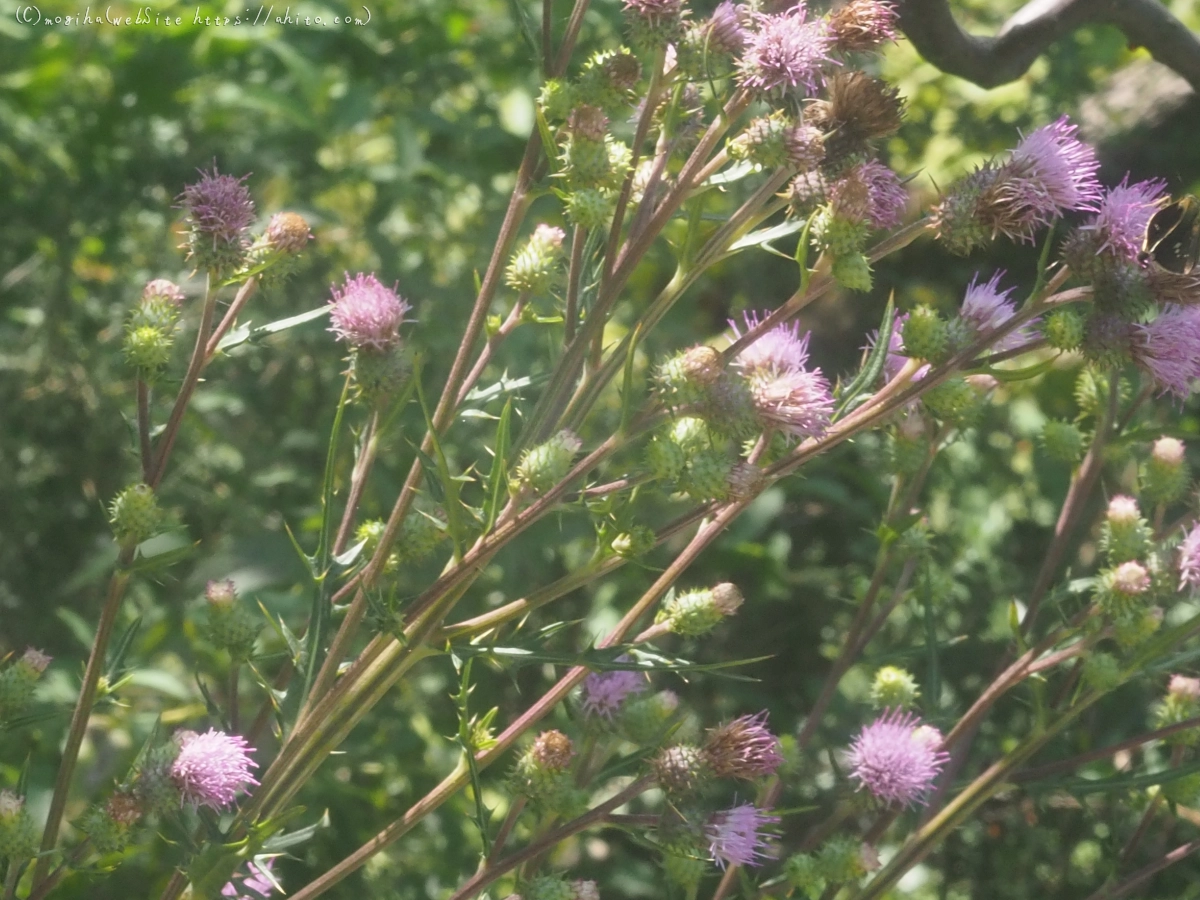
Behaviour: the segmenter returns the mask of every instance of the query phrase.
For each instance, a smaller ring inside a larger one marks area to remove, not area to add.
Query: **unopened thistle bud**
[[[1081,349],[1087,360],[1102,368],[1110,369],[1123,367],[1131,361],[1131,349],[1135,326],[1118,316],[1103,313],[1095,309],[1085,322]]]
[[[51,661],[51,657],[31,647],[10,665],[0,671],[0,722],[11,721],[24,712],[32,701],[37,682]]]
[[[680,887],[686,896],[694,896],[700,881],[708,869],[709,861],[707,853],[698,847],[698,842],[682,836],[664,845],[661,865],[669,882]]]
[[[570,112],[578,102],[576,91],[572,85],[560,79],[549,79],[544,84],[538,99],[538,103],[546,119],[552,123],[565,121]]]
[[[1167,504],[1180,499],[1185,493],[1190,482],[1190,474],[1185,455],[1185,447],[1182,441],[1172,437],[1163,437],[1154,442],[1150,458],[1145,463],[1142,470],[1142,491],[1147,500],[1155,504]]]
[[[572,191],[567,197],[565,207],[565,215],[572,224],[588,230],[604,227],[612,214],[614,201],[606,192],[593,188],[581,188]]]
[[[411,374],[410,355],[404,347],[394,347],[386,350],[376,351],[365,349],[356,351],[353,355],[351,371],[354,385],[358,390],[358,396],[370,406],[385,406],[406,385]]]
[[[690,744],[681,744],[663,749],[652,761],[652,769],[660,787],[669,795],[675,798],[686,797],[696,791],[711,775],[704,755],[700,748]]]
[[[919,695],[918,687],[914,677],[904,669],[892,666],[884,666],[877,671],[871,687],[871,702],[877,708],[886,709],[890,708],[907,709],[911,707]]]
[[[641,51],[646,52],[662,47],[676,40],[680,32],[684,13],[682,0],[624,0],[624,12],[632,44]]]
[[[720,377],[723,370],[720,353],[714,348],[704,345],[699,345],[676,355],[659,366],[655,374],[657,391],[664,404],[675,409],[696,405],[706,398],[708,390]]]
[[[272,217],[265,232],[265,238],[271,248],[286,255],[293,256],[302,252],[313,238],[308,222],[299,214],[292,212],[279,212]]]
[[[902,329],[903,345],[908,356],[936,363],[943,360],[948,346],[949,338],[946,322],[934,308],[926,306],[918,306],[909,313]]]
[[[725,618],[736,613],[743,601],[742,593],[732,583],[721,583],[710,589],[696,589],[676,595],[667,601],[656,617],[656,623],[667,623],[671,632],[687,636],[700,636],[708,633]]]
[[[556,275],[565,235],[562,229],[540,224],[526,243],[512,258],[506,274],[506,283],[515,290],[543,294],[550,288]]]
[[[418,563],[431,555],[440,543],[448,538],[448,526],[440,511],[435,514],[418,509],[412,509],[401,524],[394,543],[391,556],[397,565],[405,563]]]
[[[1159,605],[1147,608],[1135,609],[1113,620],[1113,638],[1120,647],[1127,649],[1136,648],[1151,638],[1161,626],[1164,616],[1164,611]]]
[[[946,422],[962,426],[970,425],[980,410],[981,403],[980,396],[972,386],[964,378],[951,378],[924,393],[921,398],[924,405],[934,416]]]
[[[1139,562],[1131,560],[1104,571],[1099,576],[1096,597],[1099,607],[1103,613],[1113,619],[1123,619],[1144,608],[1144,596],[1151,586],[1150,576],[1145,567]]]
[[[657,540],[654,530],[646,526],[638,525],[626,532],[620,533],[611,543],[611,549],[617,555],[627,559],[636,559],[649,552],[656,544]]]
[[[852,252],[834,256],[831,268],[831,274],[838,284],[848,290],[863,292],[869,291],[873,284],[873,273],[869,260],[866,255],[860,252]]]
[[[36,826],[26,807],[24,798],[8,790],[0,790],[0,859],[7,860],[10,866],[19,865],[34,855],[38,848],[38,834]]]
[[[634,91],[641,77],[641,63],[626,47],[618,50],[597,52],[585,64],[576,83],[576,102],[612,112],[621,110],[628,106],[634,97]]]
[[[80,829],[87,834],[96,850],[102,854],[120,852],[128,846],[133,827],[140,819],[143,813],[142,804],[132,792],[117,791],[105,803],[94,806],[85,814],[80,822]]]
[[[1200,716],[1200,679],[1192,678],[1174,674],[1169,682],[1167,691],[1163,699],[1156,707],[1154,713],[1155,728],[1164,728]],[[1200,728],[1192,728],[1167,736],[1166,740],[1170,743],[1184,746],[1193,745],[1200,741]]]
[[[203,630],[208,640],[214,645],[228,652],[235,665],[249,660],[253,653],[254,645],[261,627],[260,620],[238,600],[238,596],[232,580],[209,581],[205,593],[207,602]]]
[[[679,480],[679,487],[697,502],[724,501],[730,497],[730,479],[737,461],[727,450],[720,446],[709,446],[698,449],[688,457],[684,473]]]
[[[606,140],[608,119],[600,109],[593,106],[583,105],[575,108],[568,117],[569,138],[565,151],[565,161],[568,176],[571,186],[586,188],[603,186],[610,180],[611,168],[610,155]]]
[[[866,846],[859,840],[850,836],[840,836],[829,839],[817,854],[817,867],[820,874],[827,882],[840,884],[856,882],[871,870],[867,868],[873,857],[863,852]]]
[[[816,857],[808,852],[790,856],[784,865],[783,874],[789,885],[798,892],[799,897],[819,898],[825,889],[826,883],[820,872],[820,868]]]
[[[576,787],[568,769],[575,752],[570,739],[560,732],[552,730],[541,733],[518,760],[511,779],[514,790],[529,798],[534,804],[548,811],[570,816],[587,799]]]
[[[193,261],[198,268],[212,273],[221,280],[242,266],[250,242],[246,231],[255,218],[255,206],[244,183],[245,179],[220,174],[214,165],[212,173],[201,171],[201,180],[186,187],[178,200],[185,211],[185,225],[187,232],[188,259]]]
[[[823,135],[819,130],[808,125],[796,122],[782,112],[777,111],[768,116],[754,119],[741,134],[729,142],[728,150],[730,157],[736,160],[745,160],[770,170],[789,165],[801,171],[814,170],[824,157]]]
[[[909,476],[919,471],[924,464],[929,452],[930,439],[925,426],[925,420],[919,412],[910,411],[897,425],[889,438],[887,449],[889,469],[896,475]]]
[[[1084,681],[1088,686],[1096,690],[1106,692],[1114,689],[1122,683],[1123,675],[1119,660],[1110,653],[1101,651],[1086,654],[1084,659],[1082,672]]]
[[[653,745],[662,739],[675,716],[679,703],[679,698],[674,692],[667,690],[651,694],[631,698],[622,705],[617,723],[619,731],[632,742],[641,746]]]
[[[758,777],[774,774],[784,761],[779,740],[766,726],[767,715],[765,711],[755,715],[742,716],[714,729],[709,729],[707,739],[702,749],[708,768],[718,777],[751,780]]]
[[[1129,496],[1117,495],[1110,500],[1102,527],[1100,543],[1110,565],[1121,563],[1137,559],[1143,556],[1149,548],[1151,537],[1150,527],[1142,516],[1136,500]]]
[[[1077,463],[1084,453],[1084,435],[1074,423],[1057,420],[1048,420],[1043,427],[1040,437],[1040,442],[1048,456],[1054,459],[1071,464]]]
[[[1045,319],[1041,328],[1043,336],[1049,345],[1055,349],[1066,351],[1072,351],[1078,349],[1082,343],[1084,335],[1084,319],[1077,311],[1068,309],[1060,309],[1052,312]]]
[[[181,288],[167,279],[154,279],[147,283],[143,290],[140,301],[131,318],[130,328],[148,326],[162,330],[173,336],[175,327],[179,319],[185,296]]]
[[[807,218],[827,201],[827,185],[824,177],[818,170],[807,172],[802,172],[791,181],[788,190],[788,196],[791,212],[798,217]]]
[[[123,342],[123,350],[127,364],[138,372],[140,378],[148,382],[154,382],[169,361],[174,341],[174,329],[167,329],[146,325],[128,327]]]
[[[109,508],[109,520],[118,543],[126,546],[140,543],[157,533],[163,525],[164,517],[158,505],[155,493],[148,485],[139,483],[130,486],[121,491],[112,501]]]
[[[526,451],[517,467],[514,479],[517,485],[528,488],[535,493],[544,493],[556,485],[569,472],[572,462],[582,446],[580,439],[569,430],[563,430],[544,443]]]

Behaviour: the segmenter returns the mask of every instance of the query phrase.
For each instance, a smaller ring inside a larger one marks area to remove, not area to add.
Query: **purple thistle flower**
[[[1200,586],[1200,525],[1195,525],[1185,536],[1179,550],[1179,565],[1180,577],[1179,590],[1182,591],[1189,587],[1195,588]]]
[[[867,218],[875,229],[883,230],[895,227],[902,222],[908,201],[908,194],[898,175],[888,167],[877,160],[868,160],[855,167],[854,176],[867,186],[869,210]]]
[[[980,282],[977,272],[966,291],[959,315],[976,333],[982,335],[997,329],[1013,317],[1016,311],[1015,303],[1009,298],[1015,288],[999,291],[998,284],[1005,271],[999,270],[986,282]],[[1026,342],[1030,336],[1028,326],[1024,325],[995,342],[994,349],[1001,351],[1013,348]]]
[[[767,712],[763,711],[755,715],[741,716],[715,729],[708,729],[708,739],[703,749],[704,755],[714,773],[719,777],[729,777],[749,779],[774,773],[784,761],[780,751],[780,741],[766,726]]]
[[[171,777],[185,801],[197,806],[223,808],[232,804],[237,794],[249,784],[257,784],[250,771],[258,766],[250,757],[251,749],[244,738],[211,729],[205,734],[186,731],[177,736],[180,748],[177,756],[171,766]]]
[[[630,695],[644,691],[647,687],[645,676],[638,672],[627,670],[615,670],[590,674],[584,679],[581,703],[587,716],[601,718],[610,722],[623,703]],[[629,657],[623,656],[616,661],[627,661]]]
[[[1094,149],[1076,138],[1077,127],[1064,115],[1055,122],[1038,129],[1024,137],[1012,153],[1012,161],[1026,170],[1025,179],[1031,192],[1030,206],[1039,209],[1050,218],[1069,210],[1097,211],[1103,191],[1096,177],[1100,165]]]
[[[942,737],[937,730],[923,725],[918,716],[898,709],[885,711],[874,723],[864,727],[851,746],[848,761],[852,769],[851,776],[877,798],[887,803],[907,805],[926,802],[924,797],[949,758],[940,748]]]
[[[810,335],[799,336],[799,322],[781,324],[767,331],[738,353],[735,364],[747,373],[764,370],[775,372],[803,369],[808,361],[808,346]],[[747,311],[743,315],[747,333],[758,327],[762,320],[757,312]],[[736,321],[731,319],[729,323],[735,341],[743,337]]]
[[[1136,362],[1147,370],[1163,391],[1172,393],[1182,400],[1190,395],[1192,382],[1200,376],[1200,308],[1166,305],[1152,322],[1132,326],[1130,353]]]
[[[751,391],[756,411],[762,419],[782,431],[796,437],[818,437],[826,431],[830,423],[834,405],[830,384],[818,370],[792,370],[780,372],[772,377],[751,378]]]
[[[1166,182],[1160,178],[1128,184],[1128,173],[1121,183],[1107,191],[1100,205],[1099,212],[1082,230],[1095,232],[1098,239],[1097,250],[1132,261],[1137,260],[1142,248],[1145,231],[1150,219],[1165,199]]]
[[[788,12],[776,15],[755,13],[752,19],[757,28],[747,37],[745,53],[739,63],[742,85],[761,94],[781,94],[803,86],[811,95],[824,81],[821,71],[822,64],[836,62],[829,57],[832,42],[827,23],[819,18],[807,23],[804,3],[799,3]]]
[[[709,41],[715,48],[730,54],[741,53],[745,46],[747,38],[747,31],[743,24],[744,9],[730,0],[724,0],[715,9],[709,21]]]
[[[779,823],[779,817],[764,813],[751,804],[744,804],[711,814],[705,829],[705,834],[710,843],[710,852],[714,861],[723,869],[728,864],[743,866],[756,865],[764,859],[764,836],[759,833],[765,825]]]
[[[271,872],[274,864],[274,858],[270,858],[262,866],[253,861],[247,863],[247,870],[245,874],[237,875],[222,888],[221,894],[225,897],[235,898],[235,900],[255,900],[255,896],[265,898],[270,897],[276,888]],[[241,880],[241,890],[233,881]],[[242,893],[247,890],[255,893]]]
[[[219,174],[215,162],[211,173],[200,170],[200,181],[185,187],[179,199],[186,214],[185,220],[189,233],[189,258],[195,258],[198,266],[221,272],[239,263],[250,241],[246,233],[255,216],[255,206],[244,183],[246,176],[241,178]]]
[[[355,348],[365,348],[381,352],[391,349],[400,342],[399,327],[411,307],[395,291],[382,285],[374,275],[359,274],[352,279],[347,272],[345,284],[340,288],[334,287],[330,331]]]

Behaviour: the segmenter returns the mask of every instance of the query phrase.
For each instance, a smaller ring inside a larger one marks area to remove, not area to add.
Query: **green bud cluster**
[[[784,865],[784,877],[791,886],[803,896],[813,900],[818,900],[825,890],[826,882],[821,873],[821,867],[819,861],[813,854],[801,853],[790,856]]]
[[[907,709],[911,707],[919,695],[918,687],[914,677],[904,669],[893,666],[884,666],[877,671],[871,687],[871,702],[877,708],[892,708]]]
[[[655,478],[699,500],[722,499],[729,495],[728,480],[736,462],[730,442],[723,434],[712,429],[706,420],[697,417],[687,416],[675,420],[667,432],[657,435],[646,447],[646,467]]]
[[[10,866],[21,864],[38,852],[38,831],[33,819],[26,808],[24,798],[8,790],[0,790],[0,859],[7,861]]]
[[[829,883],[855,883],[868,872],[867,863],[874,853],[857,839],[849,836],[840,836],[829,839],[817,854],[817,865],[819,873]]]
[[[109,508],[109,519],[114,535],[119,543],[124,546],[138,544],[156,534],[163,526],[164,516],[158,505],[156,496],[152,488],[142,482],[125,488],[112,501]]]
[[[949,346],[949,333],[947,323],[936,310],[931,307],[922,305],[915,308],[909,313],[902,329],[903,344],[907,355],[913,358],[928,361],[936,364],[945,360]]]
[[[549,440],[526,451],[516,469],[513,483],[522,488],[527,488],[535,493],[544,493],[559,483],[569,471],[572,463],[582,446],[580,439],[569,430],[563,430]]]
[[[574,87],[576,102],[594,106],[611,113],[620,112],[629,106],[635,95],[634,91],[641,77],[641,65],[636,56],[627,48],[622,47],[614,51],[601,51],[592,55],[584,65]]]
[[[869,222],[837,215],[833,211],[831,206],[827,204],[813,216],[810,233],[817,245],[835,257],[861,253],[870,232]]]
[[[50,661],[50,657],[32,648],[28,648],[22,656],[0,671],[0,722],[10,721],[23,714],[32,702],[37,683]]]
[[[709,589],[696,589],[670,596],[657,614],[655,623],[667,623],[671,632],[687,636],[701,636],[713,630],[723,619],[736,613],[743,601],[743,596],[736,586],[730,583],[720,583]]]
[[[1082,343],[1084,334],[1084,318],[1077,312],[1070,309],[1060,309],[1052,312],[1045,317],[1041,330],[1043,336],[1052,348],[1064,351],[1078,350]]]
[[[565,215],[569,222],[584,229],[598,229],[606,226],[612,214],[615,201],[610,193],[593,188],[581,188],[573,191],[567,195],[565,203]]]
[[[140,302],[127,323],[123,345],[123,350],[127,363],[138,372],[138,377],[149,383],[156,381],[168,363],[176,336],[184,295],[178,286],[164,279],[156,279],[146,285]]]
[[[214,645],[227,651],[235,664],[243,663],[251,658],[261,626],[261,620],[241,603],[231,581],[210,582],[206,590],[207,601],[202,629],[204,636]]]
[[[543,225],[538,226],[528,240],[513,256],[506,273],[506,283],[515,290],[543,294],[549,290],[558,273],[558,264],[562,254],[562,248],[565,235],[561,229]]]
[[[1045,424],[1040,435],[1040,442],[1047,455],[1056,460],[1072,464],[1077,463],[1084,453],[1084,435],[1076,424],[1058,420],[1049,420]]]

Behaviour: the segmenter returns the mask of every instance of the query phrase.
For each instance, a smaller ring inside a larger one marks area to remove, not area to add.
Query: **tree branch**
[[[1110,25],[1120,30],[1132,46],[1144,46],[1154,58],[1186,79],[1196,91],[1200,91],[1200,41],[1158,0],[1030,0],[992,36],[976,36],[964,31],[952,15],[947,0],[899,0],[900,28],[924,58],[941,70],[988,88],[1018,80],[1039,56],[1054,43],[1087,24]]]

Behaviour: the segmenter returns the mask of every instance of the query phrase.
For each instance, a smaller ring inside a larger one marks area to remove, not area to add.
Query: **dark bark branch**
[[[968,34],[958,25],[946,0],[899,0],[900,28],[924,58],[943,71],[989,88],[1019,79],[1049,46],[1087,24],[1113,25],[1123,33],[1132,46],[1144,46],[1156,60],[1176,72],[1200,92],[1200,41],[1158,0],[1030,0],[991,37]]]

